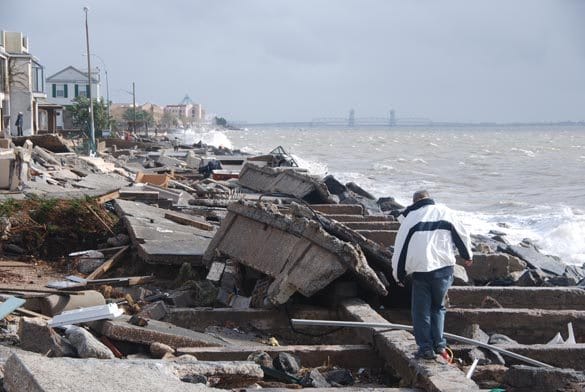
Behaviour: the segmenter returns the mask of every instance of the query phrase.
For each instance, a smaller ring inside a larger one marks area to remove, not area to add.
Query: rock
[[[483,366],[491,364],[491,362],[486,356],[486,355],[483,350],[478,349],[480,348],[475,347],[469,351],[469,358],[472,362],[476,360],[477,359],[478,360],[478,364],[479,366]]]
[[[341,183],[332,175],[327,175],[323,180],[327,188],[332,195],[339,195],[345,192],[347,192],[347,187]]]
[[[545,280],[551,276],[538,269],[532,270],[534,269],[527,270],[517,279],[516,284],[517,286],[528,287],[537,287],[542,286]]]
[[[76,350],[67,339],[63,338],[47,325],[46,321],[40,318],[35,318],[21,317],[18,329],[18,336],[20,340],[20,348],[45,355],[50,352],[50,356],[56,357],[67,356],[76,357]]]
[[[487,233],[493,236],[502,236],[500,237],[506,236],[506,233],[501,231],[495,230],[491,230]]]
[[[25,250],[21,247],[15,244],[12,243],[5,245],[4,248],[3,247],[5,253],[9,253],[19,255],[21,255],[25,253]]]
[[[477,383],[481,389],[490,390],[497,390],[497,388],[503,385],[504,378],[506,371],[507,373],[508,368],[502,365],[483,365],[476,368],[472,376],[473,381]]]
[[[527,247],[510,245],[506,247],[506,252],[518,257],[527,262],[530,267],[540,269],[546,272],[559,276],[563,275],[566,269],[566,265],[555,257],[542,254],[533,247]]]
[[[306,373],[301,380],[300,383],[303,387],[326,388],[332,386],[327,381],[324,376],[320,373],[318,369],[314,369],[310,372]]]
[[[522,365],[511,366],[504,378],[504,383],[510,387],[510,390],[517,392],[544,392],[555,391],[576,392],[585,390],[585,372],[570,369],[548,368],[540,368]]]
[[[569,278],[573,278],[578,282],[585,278],[585,269],[582,268],[575,265],[567,265],[564,276],[568,277]]]
[[[167,307],[163,301],[156,301],[156,302],[145,305],[142,309],[138,315],[147,319],[157,320],[161,320],[167,315],[169,311]]]
[[[354,385],[355,380],[351,372],[347,369],[334,369],[336,370],[331,370],[324,373],[325,378],[331,385],[335,386],[339,386],[339,385],[343,386]]]
[[[358,195],[371,200],[376,200],[376,199],[372,194],[365,190],[355,183],[353,182],[347,182],[346,185],[347,189]]]
[[[194,282],[195,294],[195,306],[202,307],[212,306],[214,303],[218,293],[218,288],[211,282],[207,280]]]
[[[506,344],[518,344],[518,342],[512,339],[505,335],[501,334],[491,334],[490,338],[488,343],[491,345]]]
[[[133,325],[135,325],[141,327],[146,327],[148,324],[148,320],[136,314],[131,316],[128,322]]]
[[[401,210],[405,207],[396,201],[394,197],[382,197],[377,200],[377,203],[382,211],[386,212],[387,211]]]
[[[477,283],[484,283],[496,280],[504,280],[513,281],[512,272],[521,271],[526,268],[526,263],[518,258],[505,253],[479,254],[473,254],[473,264],[467,268],[467,273],[471,280]]]
[[[107,243],[109,246],[114,247],[118,247],[127,245],[130,243],[130,239],[128,235],[121,233],[113,237],[108,238]]]
[[[150,352],[153,357],[158,359],[162,358],[166,355],[165,354],[169,353],[174,355],[175,351],[173,348],[165,344],[157,342],[154,342],[150,344],[149,349]]]
[[[470,285],[470,281],[467,273],[465,267],[457,264],[455,265],[454,266],[454,278],[453,285],[460,286]]]
[[[194,290],[178,290],[169,294],[165,301],[170,304],[177,307],[190,307],[195,306],[196,301],[194,300],[196,294]]]
[[[293,375],[297,374],[301,367],[299,358],[288,353],[282,352],[273,360],[273,365],[275,369],[283,371],[289,374]]]
[[[577,285],[578,281],[575,277],[561,276],[555,276],[546,280],[545,283],[546,286],[559,286],[566,287],[573,286]]]
[[[263,351],[258,351],[251,353],[247,358],[248,361],[252,361],[259,365],[270,368],[274,367],[273,366],[273,360],[269,354]]]
[[[75,347],[78,354],[81,358],[115,359],[115,357],[111,350],[84,328],[76,326],[71,326],[66,329],[65,333],[71,344]]]
[[[462,336],[479,341],[483,343],[488,343],[490,339],[490,336],[482,330],[478,324],[472,324],[465,327],[462,333]]]
[[[104,263],[105,259],[103,253],[98,251],[92,250],[80,256],[78,262],[77,269],[80,273],[87,274],[91,273]]]
[[[191,374],[193,375],[188,375],[180,378],[181,381],[194,384],[200,384],[207,385],[208,383],[207,377],[203,376],[205,375]]]

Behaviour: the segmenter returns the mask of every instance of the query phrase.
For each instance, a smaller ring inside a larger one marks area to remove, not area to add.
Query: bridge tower
[[[355,112],[353,108],[351,109],[350,109],[348,121],[348,127],[355,127]]]
[[[392,127],[396,126],[395,110],[393,109],[391,109],[389,113],[389,126]]]

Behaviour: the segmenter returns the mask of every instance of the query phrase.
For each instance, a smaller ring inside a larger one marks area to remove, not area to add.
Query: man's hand
[[[464,262],[464,266],[467,267],[471,267],[472,263],[473,265],[473,260],[465,260]]]

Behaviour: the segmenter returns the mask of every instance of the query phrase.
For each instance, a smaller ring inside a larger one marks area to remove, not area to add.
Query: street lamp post
[[[133,106],[133,129],[135,135],[136,133],[136,109],[135,90],[135,82],[133,82],[132,85]]]
[[[109,88],[108,71],[107,67],[105,63],[101,57],[94,53],[90,55],[93,56],[97,58],[102,64],[104,68],[105,75],[106,81],[106,94],[107,106],[108,126],[108,130],[111,136],[111,127],[110,114],[111,116],[110,109],[110,103]],[[85,53],[84,56],[88,56]]]
[[[89,92],[88,96],[89,100],[89,106],[90,128],[90,155],[95,153],[95,138],[94,119],[94,115],[92,95],[91,63],[90,58],[89,32],[88,25],[88,14],[89,8],[85,7],[83,8],[85,15],[85,22],[86,42],[87,56],[88,76]]]

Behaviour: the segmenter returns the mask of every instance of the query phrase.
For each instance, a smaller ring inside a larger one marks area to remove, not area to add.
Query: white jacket
[[[432,199],[422,199],[406,209],[396,238],[392,260],[393,277],[398,282],[404,282],[405,277],[414,272],[427,272],[432,271],[455,264],[455,248],[462,257],[467,260],[472,260],[471,240],[467,231],[450,209],[442,205],[435,205]]]

